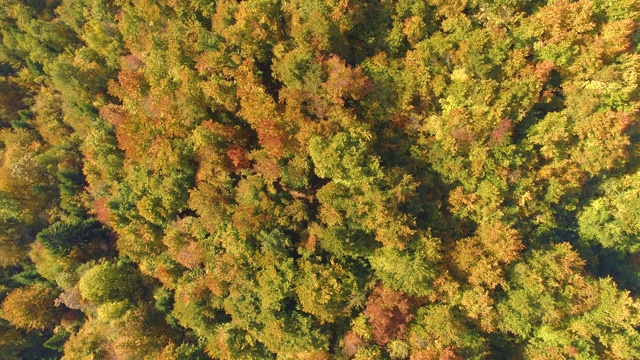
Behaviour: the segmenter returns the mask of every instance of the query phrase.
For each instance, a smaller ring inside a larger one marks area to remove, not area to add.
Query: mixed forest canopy
[[[636,0],[260,0],[235,1],[183,0],[2,0],[0,8],[0,359],[182,359],[640,359],[640,3]]]

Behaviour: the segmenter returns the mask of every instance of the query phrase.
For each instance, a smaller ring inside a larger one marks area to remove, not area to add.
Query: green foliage
[[[211,292],[206,286],[204,278],[193,272],[184,275],[178,284],[175,293],[175,302],[172,313],[180,325],[192,329],[200,336],[207,336],[211,328],[216,325],[216,309],[220,306],[210,306],[215,304],[215,298],[212,297]]]
[[[429,236],[425,236],[414,243],[401,250],[393,247],[384,247],[376,250],[369,259],[370,263],[376,274],[385,284],[395,289],[403,291],[415,296],[429,296],[433,290],[433,283],[439,272],[438,264],[441,258],[439,251],[439,247],[438,240]]]
[[[101,303],[112,301],[118,301],[135,298],[141,295],[139,290],[142,286],[141,279],[133,264],[125,261],[119,261],[115,263],[107,262],[94,266],[83,275],[78,283],[81,295],[84,299]]]
[[[101,334],[96,321],[87,321],[77,333],[72,334],[70,338],[64,345],[64,354],[63,359],[68,359],[70,360],[92,358],[99,359],[105,358],[107,354],[106,350],[104,346],[107,341]]]
[[[245,332],[230,324],[224,324],[215,328],[212,335],[216,336],[216,341],[213,341],[207,348],[207,353],[211,358],[232,359],[269,359],[273,357],[260,343],[256,343],[254,339]]]
[[[0,6],[0,296],[4,302],[0,332],[0,358],[130,359],[360,359],[601,358],[634,359],[639,357],[640,224],[639,5],[634,0],[357,1],[353,0],[141,1],[74,0],[42,1],[5,0]]]
[[[164,349],[162,353],[158,356],[158,360],[163,359],[169,359],[202,360],[207,359],[206,355],[201,347],[193,344],[183,343],[178,346],[171,344]]]
[[[300,274],[300,281],[296,287],[296,291],[302,310],[315,316],[322,323],[331,323],[335,322],[337,318],[348,316],[351,309],[359,305],[357,301],[360,294],[356,277],[341,265],[336,263],[330,263],[326,265],[316,264],[308,260],[302,260],[297,267]]]
[[[314,162],[314,171],[318,177],[331,179],[337,183],[350,187],[358,187],[363,186],[381,176],[379,167],[379,163],[375,158],[368,156],[366,143],[371,139],[372,135],[364,129],[360,128],[352,128],[349,133],[343,132],[332,136],[329,140],[325,140],[318,138],[311,138],[309,145],[309,152]]]
[[[604,347],[606,352],[611,353],[620,358],[632,358],[638,356],[638,343],[640,336],[637,330],[627,327],[640,321],[638,313],[639,305],[627,293],[617,289],[610,279],[601,279],[597,281],[581,274],[584,262],[568,243],[555,245],[551,250],[533,252],[525,263],[518,264],[513,270],[511,283],[506,290],[506,298],[497,305],[500,316],[500,327],[529,342],[526,351],[536,355],[551,351],[560,356],[568,356],[572,351],[584,355],[597,353],[603,351],[599,346]]]
[[[64,343],[68,340],[70,334],[66,329],[61,329],[56,331],[53,336],[46,341],[43,345],[47,348],[60,352],[62,352]]]
[[[410,330],[411,334],[411,340],[414,344],[412,352],[412,356],[416,356],[426,355],[432,353],[442,356],[459,356],[470,359],[480,359],[486,357],[488,350],[485,338],[464,324],[463,320],[458,316],[454,310],[444,305],[432,305],[419,309],[417,313],[417,318]]]
[[[109,323],[113,322],[117,322],[125,317],[127,312],[131,306],[127,300],[120,301],[107,302],[100,305],[97,309],[96,319],[102,322]]]
[[[608,248],[615,248],[625,252],[637,253],[640,249],[638,241],[640,232],[640,172],[617,179],[608,180],[602,185],[603,195],[592,202],[577,219],[583,239],[597,242]]]
[[[100,223],[94,218],[83,220],[77,218],[67,221],[54,223],[37,234],[37,240],[47,249],[57,256],[63,256],[68,254],[75,247],[83,248],[92,240],[105,236],[105,231]]]

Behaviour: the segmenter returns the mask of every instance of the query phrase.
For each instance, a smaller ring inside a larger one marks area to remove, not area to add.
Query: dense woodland
[[[219,1],[201,0],[2,0],[0,12],[0,359],[442,359],[640,359],[640,3],[636,0],[278,0]]]

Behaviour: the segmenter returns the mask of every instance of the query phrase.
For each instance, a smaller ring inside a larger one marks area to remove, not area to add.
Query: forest
[[[46,360],[363,359],[457,360],[476,359],[640,359],[640,1],[627,0],[1,0],[0,9],[0,359]]]

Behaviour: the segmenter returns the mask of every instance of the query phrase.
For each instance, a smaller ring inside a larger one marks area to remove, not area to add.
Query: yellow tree
[[[54,306],[55,301],[60,291],[48,285],[40,283],[28,287],[15,289],[7,295],[2,305],[2,316],[16,326],[28,330],[42,330],[53,327],[60,319],[63,310]]]

